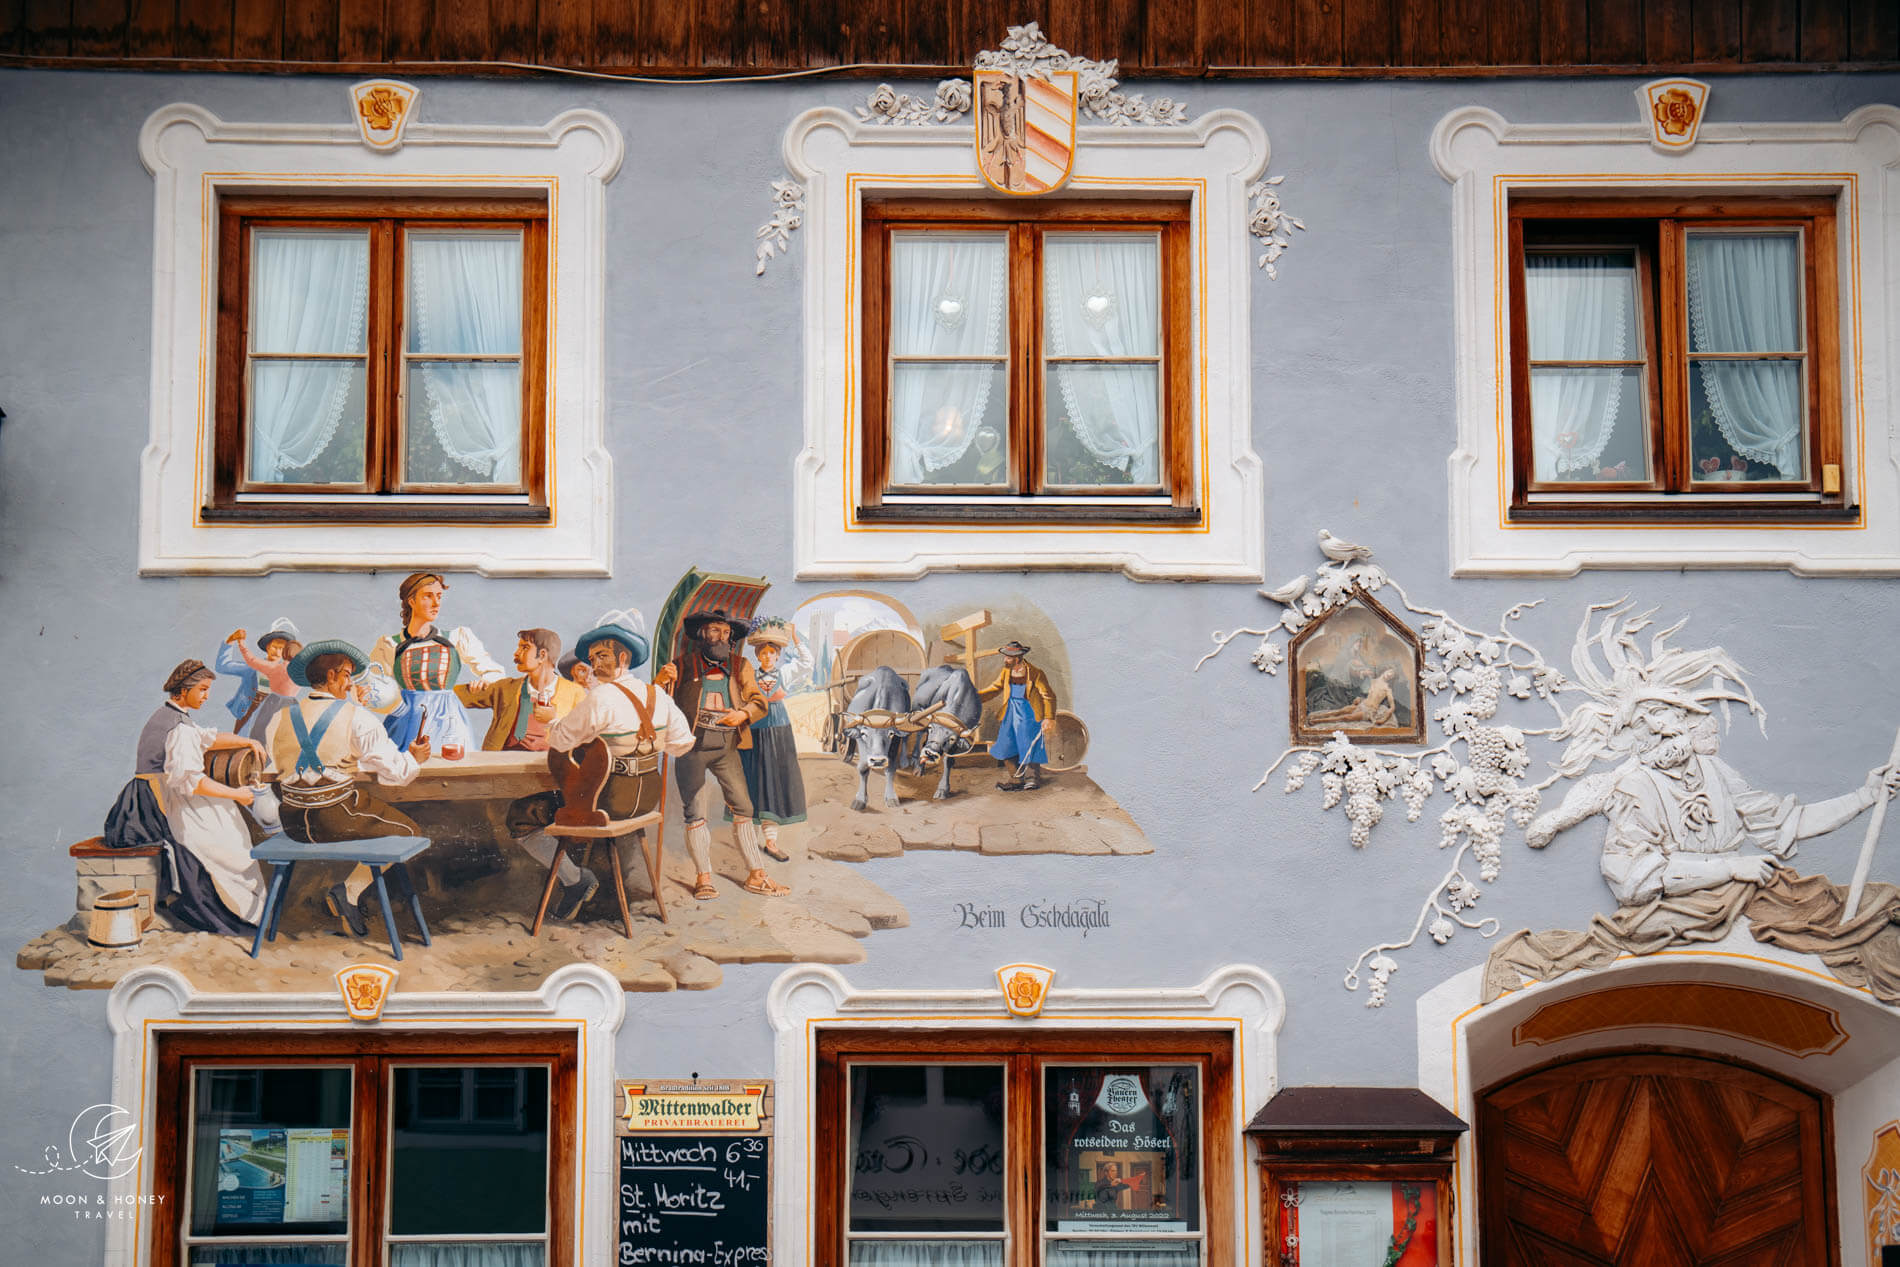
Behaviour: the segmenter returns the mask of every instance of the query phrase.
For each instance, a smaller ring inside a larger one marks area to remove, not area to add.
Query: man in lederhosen
[[[764,869],[763,835],[753,811],[739,752],[752,748],[751,724],[765,717],[769,706],[751,667],[735,645],[751,631],[749,623],[716,609],[687,616],[682,623],[688,649],[654,676],[655,684],[670,691],[680,710],[693,721],[695,748],[674,763],[683,805],[687,844],[698,875],[694,896],[702,900],[718,896],[711,871],[707,775],[716,779],[734,824],[735,842],[748,869],[744,890],[762,896],[785,896],[791,890],[773,881]]]
[[[677,757],[691,749],[694,737],[689,723],[662,691],[632,677],[633,670],[646,663],[650,653],[646,639],[626,626],[607,623],[580,636],[574,652],[591,666],[593,685],[583,700],[547,727],[548,749],[570,753],[595,740],[604,742],[613,767],[593,806],[612,820],[625,820],[650,811],[659,803],[662,787],[659,767],[661,753]],[[507,808],[506,823],[517,843],[546,867],[559,858],[560,901],[550,909],[557,918],[571,920],[599,887],[599,877],[574,863],[546,830],[565,803],[559,790],[518,798]]]
[[[270,724],[266,745],[277,776],[283,831],[299,842],[328,842],[423,834],[413,820],[357,785],[358,777],[372,777],[385,786],[402,787],[414,781],[431,752],[431,742],[425,734],[402,751],[391,742],[379,717],[354,702],[353,677],[367,668],[368,660],[354,645],[335,639],[310,643],[290,661],[290,679],[310,692],[281,711]],[[344,881],[331,886],[324,895],[325,908],[354,936],[365,934],[368,914],[361,906],[373,879],[367,866],[358,864]]]

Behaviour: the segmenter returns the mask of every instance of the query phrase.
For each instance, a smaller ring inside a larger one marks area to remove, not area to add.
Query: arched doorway
[[[1486,1265],[1613,1265],[1768,1264],[1819,1267],[1836,1262],[1828,1117],[1823,1096],[1729,1060],[1655,1052],[1629,1052],[1567,1061],[1520,1076],[1480,1094],[1477,1117],[1477,1159],[1482,1243]]]

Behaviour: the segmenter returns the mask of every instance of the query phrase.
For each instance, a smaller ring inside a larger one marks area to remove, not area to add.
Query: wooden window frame
[[[1194,365],[1191,308],[1190,239],[1191,206],[1183,201],[1130,199],[1090,201],[1054,200],[1027,204],[992,200],[894,199],[865,202],[861,220],[863,323],[863,420],[857,519],[891,523],[1060,524],[1164,523],[1177,527],[1201,522],[1192,417]],[[1005,489],[945,486],[928,490],[929,502],[887,500],[887,495],[911,497],[919,490],[890,490],[890,245],[893,232],[978,230],[1006,230],[1009,236],[1010,302],[1006,351],[1010,473]],[[1156,232],[1159,236],[1161,447],[1161,488],[1043,486],[1045,406],[1042,239],[1047,232]]]
[[[199,512],[204,522],[541,523],[551,520],[548,492],[549,207],[540,198],[419,198],[233,196],[219,199],[218,293],[213,459],[209,494]],[[251,239],[256,228],[367,228],[370,238],[367,326],[365,481],[357,485],[253,485],[245,475]],[[492,229],[518,227],[523,237],[521,479],[513,485],[439,485],[406,483],[402,478],[406,372],[405,233],[410,230]],[[271,501],[246,495],[271,493]]]
[[[1241,1248],[1235,1244],[1237,1154],[1232,1144],[1236,1130],[1236,1040],[1230,1032],[1211,1030],[1024,1030],[890,1031],[820,1029],[816,1042],[814,1242],[813,1267],[846,1267],[846,1199],[851,1189],[853,1159],[848,1118],[848,1068],[861,1064],[1001,1064],[1006,1066],[1005,1157],[1013,1158],[1005,1172],[1006,1235],[1003,1267],[1040,1267],[1045,1236],[1042,1071],[1048,1065],[1197,1064],[1202,1076],[1200,1136],[1204,1267],[1237,1267]]]
[[[183,1240],[189,1217],[188,1141],[191,1133],[191,1079],[197,1069],[333,1066],[352,1069],[348,1242],[351,1264],[383,1264],[392,1124],[389,1119],[389,1070],[404,1065],[534,1064],[549,1067],[549,1178],[548,1267],[575,1267],[574,1209],[578,1196],[579,1133],[576,1037],[569,1033],[505,1032],[350,1033],[221,1032],[160,1033],[156,1040],[156,1140],[153,1152],[153,1190],[158,1200],[150,1238],[151,1267],[181,1267],[187,1260]]]
[[[1513,197],[1508,212],[1511,443],[1508,517],[1512,522],[1745,525],[1855,521],[1860,511],[1845,495],[1835,201],[1829,197],[1737,196],[1733,197]],[[1690,479],[1688,324],[1684,240],[1690,231],[1798,228],[1803,236],[1807,473],[1804,481],[1752,481],[1737,490],[1716,490]],[[1636,253],[1643,348],[1644,394],[1652,479],[1645,485],[1568,481],[1556,486],[1533,481],[1530,386],[1525,265],[1528,245],[1629,248]]]

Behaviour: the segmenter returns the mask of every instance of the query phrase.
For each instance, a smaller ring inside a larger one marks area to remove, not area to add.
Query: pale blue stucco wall
[[[1761,786],[1813,798],[1848,790],[1886,754],[1900,713],[1896,584],[1749,573],[1588,574],[1566,581],[1450,581],[1444,463],[1454,437],[1450,192],[1426,153],[1431,126],[1451,108],[1481,103],[1518,122],[1632,119],[1629,79],[1405,83],[1214,83],[1168,88],[1197,111],[1237,106],[1265,123],[1287,206],[1308,224],[1273,281],[1252,277],[1255,445],[1267,466],[1269,582],[1313,567],[1316,527],[1368,543],[1417,600],[1487,625],[1511,602],[1548,599],[1522,622],[1526,637],[1561,654],[1586,603],[1622,595],[1691,619],[1686,645],[1723,644],[1742,662],[1771,716],[1768,738],[1738,726],[1723,751]],[[874,934],[849,976],[862,985],[984,986],[994,966],[1021,957],[1057,966],[1065,985],[1190,984],[1221,963],[1250,960],[1278,976],[1290,1003],[1280,1048],[1282,1081],[1405,1084],[1415,1079],[1414,999],[1484,953],[1471,934],[1403,954],[1388,1008],[1370,1011],[1338,982],[1359,949],[1409,928],[1421,896],[1445,866],[1430,819],[1408,829],[1394,807],[1363,853],[1314,796],[1247,789],[1286,739],[1285,678],[1259,678],[1238,651],[1191,675],[1211,631],[1269,617],[1249,586],[1141,585],[1110,574],[981,574],[879,586],[920,612],[1033,602],[1061,628],[1076,683],[1072,706],[1092,730],[1091,773],[1143,825],[1157,852],[1137,860],[919,853],[866,868],[910,909],[911,928]],[[96,832],[167,667],[277,613],[366,644],[392,620],[395,578],[387,574],[140,580],[136,574],[138,452],[146,439],[151,337],[152,185],[135,152],[139,125],[159,105],[191,100],[230,120],[342,121],[344,79],[0,73],[0,482],[0,659],[11,684],[0,742],[5,872],[0,887],[0,940],[15,947],[71,912],[70,841]],[[612,581],[455,580],[453,615],[500,644],[534,612],[571,636],[605,607],[656,604],[687,565],[770,575],[775,610],[830,587],[791,583],[790,471],[800,436],[800,249],[755,279],[751,251],[786,122],[805,107],[862,99],[854,84],[722,87],[428,80],[423,119],[537,124],[576,104],[603,110],[624,130],[628,157],[608,192],[606,416],[619,487]],[[0,971],[0,1214],[10,1262],[96,1261],[102,1226],[36,1205],[47,1183],[18,1173],[109,1088],[104,996],[43,987],[36,973]],[[716,992],[631,996],[617,1061],[623,1072],[757,1074],[771,1069],[762,999],[777,967],[730,968]],[[1508,927],[1575,927],[1609,904],[1588,827],[1541,854],[1508,840],[1504,876],[1484,903]],[[1711,120],[1833,120],[1866,103],[1900,101],[1900,77],[1807,75],[1716,80]],[[1109,902],[1111,933],[957,930],[954,905],[1086,897]],[[1858,830],[1804,846],[1807,867],[1847,875]],[[737,494],[713,508],[683,493],[710,462]],[[1888,851],[1875,877],[1900,881],[1900,853]]]

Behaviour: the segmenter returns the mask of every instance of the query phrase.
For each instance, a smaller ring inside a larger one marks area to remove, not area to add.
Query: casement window
[[[1193,523],[1200,519],[1193,469],[1187,203],[1139,201],[1010,203],[920,199],[866,203],[862,220],[864,395],[859,519],[872,522]]]
[[[1815,197],[1567,198],[1515,197],[1509,207],[1512,441],[1510,518],[1514,521],[1753,524],[1854,519],[1844,492],[1835,202]]]
[[[411,200],[242,196],[224,199],[220,207],[215,448],[205,521],[544,522],[549,518],[546,471],[547,203],[539,198]]]
[[[1051,1031],[895,1033],[821,1031],[818,1042],[816,1264],[861,1267],[1100,1267],[1228,1267],[1236,1261],[1234,1195],[1232,1049],[1230,1036],[1218,1033]]]
[[[159,1039],[157,1139],[151,1262],[165,1267],[260,1263],[341,1267],[568,1267],[572,1262],[576,1053],[572,1036],[507,1034],[247,1035],[166,1034]]]

